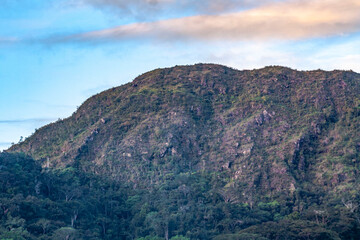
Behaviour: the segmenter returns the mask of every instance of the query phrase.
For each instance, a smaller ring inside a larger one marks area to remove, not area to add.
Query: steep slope
[[[359,175],[360,131],[360,75],[354,72],[342,71],[298,71],[282,67],[270,67],[249,71],[241,71],[213,64],[198,64],[191,66],[179,66],[151,71],[138,77],[131,83],[105,91],[88,99],[71,117],[43,127],[25,141],[10,148],[8,152],[24,152],[41,161],[43,166],[57,168],[73,166],[87,172],[110,176],[116,180],[130,182],[137,188],[151,188],[182,172],[201,172],[217,176],[221,181],[218,191],[227,202],[245,202],[251,205],[263,196],[296,198],[304,192],[328,193],[353,191]],[[296,208],[302,207],[299,201]]]

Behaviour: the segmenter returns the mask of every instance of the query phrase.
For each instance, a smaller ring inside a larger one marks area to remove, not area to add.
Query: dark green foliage
[[[0,238],[19,239],[118,239],[129,235],[127,223],[131,214],[126,205],[127,194],[131,193],[125,186],[121,186],[98,176],[86,174],[71,168],[56,170],[42,169],[37,162],[27,156],[2,153],[0,157],[0,170],[2,185],[0,193],[0,221],[1,225]]]
[[[225,234],[219,235],[213,238],[213,240],[267,240],[269,239],[261,236],[262,235],[254,234],[244,233],[240,233],[238,234]]]
[[[150,191],[130,188],[125,185],[106,178],[84,173],[73,168],[68,168],[57,170],[42,169],[34,160],[24,155],[2,153],[0,157],[0,170],[2,183],[6,183],[0,193],[0,239],[150,239],[168,239],[175,240],[198,239],[232,239],[236,240],[297,239],[357,239],[360,233],[358,199],[351,196],[342,196],[343,198],[327,200],[320,207],[311,201],[311,195],[303,195],[301,201],[304,210],[300,213],[292,210],[295,206],[294,201],[282,202],[275,201],[259,202],[252,207],[247,204],[225,201],[226,195],[221,189],[222,180],[210,173],[184,173],[167,177],[162,184],[155,187]]]

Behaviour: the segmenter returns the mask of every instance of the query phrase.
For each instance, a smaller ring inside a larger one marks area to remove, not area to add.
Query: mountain
[[[182,191],[187,203],[160,203],[167,209],[167,213],[185,211],[191,201],[200,201],[195,192],[190,201],[188,194],[196,190],[206,192],[206,207],[222,201],[227,207],[246,206],[251,210],[269,211],[271,216],[261,221],[254,212],[247,214],[257,221],[250,223],[232,216],[226,226],[210,225],[204,229],[218,229],[201,238],[183,225],[183,230],[171,230],[166,224],[155,235],[168,238],[169,234],[180,233],[194,239],[208,239],[221,233],[228,234],[217,239],[241,239],[230,235],[242,230],[242,234],[248,234],[248,239],[267,229],[259,238],[278,239],[300,239],[300,233],[282,238],[273,233],[273,220],[285,229],[310,228],[315,239],[351,239],[358,230],[357,209],[360,162],[360,74],[349,71],[297,71],[286,67],[272,66],[259,69],[242,71],[214,64],[197,64],[190,66],[179,66],[151,71],[136,78],[133,82],[105,91],[86,100],[72,116],[40,128],[31,136],[24,141],[11,147],[7,153],[27,153],[46,169],[75,169],[83,174],[105,177],[118,184],[124,184],[137,191],[148,191],[160,198],[164,195],[156,195],[157,191],[166,191],[168,199],[177,200],[169,195],[173,190]],[[326,224],[331,215],[342,216],[340,212],[330,214],[333,209],[343,209],[351,215],[352,230],[346,231],[337,223],[338,228]],[[295,227],[290,220],[308,219]],[[166,214],[154,209],[159,219],[166,219]],[[316,235],[313,228],[321,224],[321,231]],[[154,235],[152,231],[135,236]],[[177,206],[175,210],[169,210],[172,205]],[[184,224],[189,222],[178,220]]]
[[[37,159],[42,159],[52,167],[76,166],[88,172],[110,175],[114,178],[133,182],[138,185],[155,184],[168,174],[190,171],[208,171],[222,173],[229,177],[229,183],[245,182],[251,190],[255,187],[265,193],[274,194],[283,191],[293,192],[301,181],[307,180],[327,190],[340,190],[356,178],[360,146],[358,118],[360,103],[360,74],[338,71],[329,72],[319,71],[300,72],[281,67],[271,67],[250,71],[240,71],[217,65],[199,64],[192,66],[182,66],[171,68],[154,70],[138,77],[131,83],[103,92],[88,99],[71,117],[43,127],[25,141],[10,148],[10,152],[25,152]]]

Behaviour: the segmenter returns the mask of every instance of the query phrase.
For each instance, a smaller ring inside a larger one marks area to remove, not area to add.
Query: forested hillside
[[[358,239],[360,226],[359,204],[360,136],[360,74],[347,71],[299,71],[277,66],[254,70],[241,71],[214,64],[198,64],[191,66],[179,66],[151,71],[138,77],[131,83],[105,91],[88,99],[71,117],[43,127],[24,141],[13,146],[1,155],[0,172],[3,183],[1,205],[2,238],[27,239],[276,239]]]
[[[358,194],[354,199],[349,195],[330,199],[324,195],[306,192],[299,192],[302,211],[294,210],[295,204],[294,199],[274,200],[268,196],[251,207],[246,203],[226,201],[225,193],[216,189],[224,183],[216,173],[212,175],[197,173],[180,174],[166,180],[160,185],[150,190],[130,188],[126,183],[117,182],[91,174],[87,174],[73,168],[65,168],[57,170],[42,169],[36,161],[23,155],[13,154],[0,154],[0,181],[1,185],[0,198],[1,209],[0,214],[0,239],[146,239],[152,240],[169,239],[175,240],[198,239],[254,239],[258,240],[277,239],[358,239],[360,232],[358,204],[359,204]]]

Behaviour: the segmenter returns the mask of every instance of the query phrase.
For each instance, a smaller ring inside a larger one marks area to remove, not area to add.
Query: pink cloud
[[[278,2],[239,12],[216,15],[203,15],[181,18],[152,22],[137,23],[128,25],[124,25],[113,28],[51,39],[52,42],[93,42],[135,40],[150,39],[164,41],[184,41],[189,40],[208,41],[227,40],[234,41],[284,39],[287,40],[293,40],[341,35],[360,31],[360,2],[357,0],[344,0],[340,1],[334,0],[297,0],[299,1]]]

